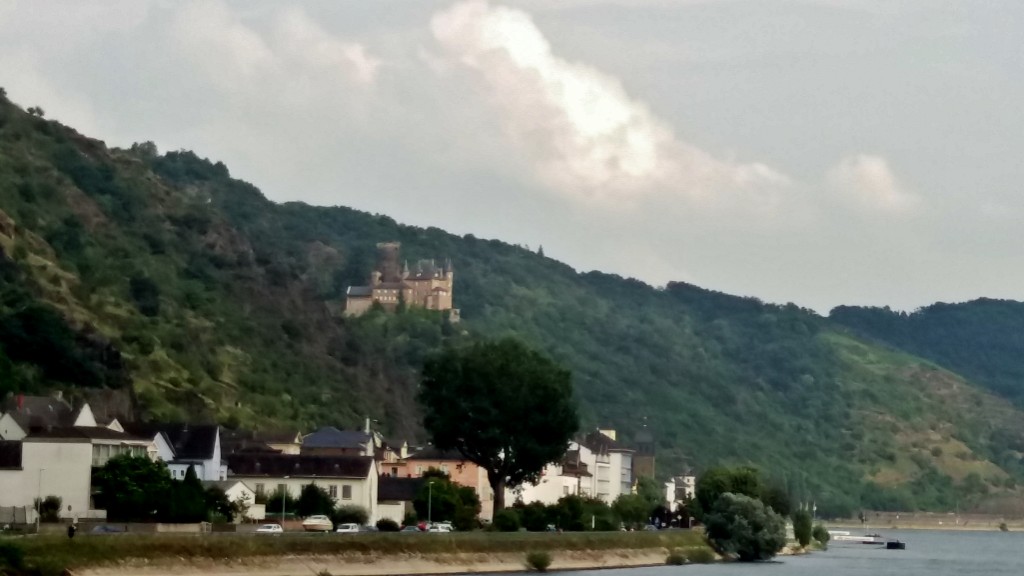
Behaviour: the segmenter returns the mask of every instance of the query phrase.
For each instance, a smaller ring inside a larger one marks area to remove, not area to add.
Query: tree
[[[34,506],[38,511],[42,522],[58,522],[60,519],[60,513],[62,506],[62,499],[58,496],[50,495],[42,499],[36,498],[34,501]]]
[[[163,521],[178,523],[191,523],[209,520],[208,498],[206,492],[198,478],[194,466],[190,465],[187,470],[184,479],[180,481],[171,480],[169,496],[159,509],[158,518]]]
[[[223,489],[216,486],[211,486],[205,490],[206,502],[206,507],[212,517],[222,517],[225,522],[234,522],[235,519],[243,515],[246,508],[243,495],[233,502],[229,499]]]
[[[357,505],[341,505],[332,513],[332,520],[335,524],[352,523],[360,525],[364,525],[368,522],[369,516],[366,509]]]
[[[657,482],[654,478],[647,476],[641,476],[637,478],[636,488],[636,492],[645,502],[650,510],[663,505],[666,503],[666,495],[665,488]]]
[[[163,461],[153,461],[143,456],[122,455],[111,459],[103,467],[96,471],[94,484],[98,490],[97,504],[107,512],[107,518],[113,521],[153,521],[165,505],[171,492],[172,480]]]
[[[303,486],[296,504],[296,511],[299,516],[303,517],[307,517],[315,515],[329,515],[334,512],[335,506],[334,501],[325,489],[312,483]]]
[[[505,487],[515,487],[526,481],[535,481],[545,465],[558,459],[564,454],[569,441],[580,425],[572,393],[570,372],[512,338],[498,341],[478,343],[468,348],[448,350],[429,359],[424,365],[419,400],[425,410],[424,425],[438,448],[443,450],[454,449],[485,470],[494,493],[494,512],[504,509]]]
[[[695,503],[694,515],[700,519],[712,509],[716,501],[722,494],[729,493],[746,495],[752,498],[761,499],[763,492],[763,486],[758,470],[752,467],[746,466],[736,468],[718,467],[709,469],[698,479],[695,490]]]
[[[430,470],[423,476],[425,480],[418,491],[413,502],[414,508],[421,519],[429,518],[434,521],[450,521],[456,530],[471,530],[474,526],[481,509],[479,498],[474,489],[452,482],[446,474],[435,470]]]
[[[296,515],[297,499],[287,490],[275,489],[266,500],[265,507],[267,515],[280,515],[284,511],[285,517],[289,514]]]
[[[805,510],[797,510],[792,515],[792,520],[794,536],[802,547],[806,547],[811,541],[813,528],[811,515]]]
[[[635,527],[649,522],[650,515],[653,509],[641,495],[637,494],[621,494],[614,502],[612,506],[613,510],[624,523]]]
[[[742,494],[724,493],[717,500],[705,518],[705,534],[710,545],[722,556],[736,557],[741,561],[752,561],[767,560],[775,556],[786,545],[786,532],[784,519],[755,498]]]

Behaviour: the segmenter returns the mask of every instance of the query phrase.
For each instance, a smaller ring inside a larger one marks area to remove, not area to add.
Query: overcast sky
[[[418,0],[181,2],[0,0],[0,85],[22,106],[39,105],[52,117],[116,146],[152,139],[161,150],[187,149],[226,163],[234,176],[253,182],[271,199],[348,206],[389,215],[402,222],[529,245],[580,270],[600,269],[661,285],[670,280],[827,311],[838,304],[888,305],[908,310],[937,301],[959,301],[984,296],[1019,299],[1024,292],[1024,44],[1024,2],[916,0],[532,0],[441,2]]]

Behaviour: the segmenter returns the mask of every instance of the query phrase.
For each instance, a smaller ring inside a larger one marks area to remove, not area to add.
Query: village
[[[0,526],[30,526],[38,522],[38,504],[49,497],[60,498],[59,522],[63,524],[103,525],[108,515],[95,504],[94,472],[120,455],[142,456],[165,463],[170,477],[181,481],[190,467],[205,486],[219,486],[231,501],[243,503],[244,508],[234,523],[251,524],[273,519],[289,529],[301,530],[301,520],[283,510],[267,510],[266,497],[274,491],[285,491],[296,499],[305,485],[313,484],[325,490],[337,506],[356,506],[364,509],[370,526],[385,518],[401,524],[414,512],[412,502],[430,470],[445,474],[456,484],[473,489],[481,504],[480,523],[489,524],[494,496],[483,469],[459,454],[388,438],[372,428],[369,417],[360,430],[342,430],[328,425],[310,433],[231,430],[217,425],[180,423],[124,423],[97,419],[88,403],[73,405],[59,394],[51,396],[12,396],[5,399],[0,428]],[[563,458],[546,466],[536,484],[526,484],[507,491],[505,501],[552,505],[565,496],[593,497],[611,505],[622,494],[634,493],[641,476],[654,477],[655,456],[651,434],[644,434],[638,447],[627,446],[617,440],[616,430],[602,429],[588,432],[568,444]],[[671,511],[693,496],[695,478],[686,474],[664,482],[664,506]],[[181,531],[191,528],[178,526],[159,529]]]

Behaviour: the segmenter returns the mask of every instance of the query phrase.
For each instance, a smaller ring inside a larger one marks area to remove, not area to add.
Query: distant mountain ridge
[[[389,436],[422,437],[415,397],[418,366],[428,353],[478,337],[518,336],[571,368],[585,425],[616,428],[627,445],[646,432],[655,437],[658,476],[721,463],[755,463],[799,500],[816,502],[821,513],[849,514],[860,507],[886,509],[1012,508],[1022,500],[1015,484],[1024,479],[1022,413],[987,382],[965,379],[971,368],[905,342],[900,347],[840,317],[825,318],[794,305],[774,305],[674,282],[660,290],[638,281],[598,272],[578,273],[569,266],[508,243],[397,224],[389,218],[345,208],[271,203],[254,186],[231,178],[227,167],[184,151],[162,154],[150,143],[117,150],[0,100],[0,392],[122,390],[134,397],[139,417],[216,421],[229,426],[358,426],[368,417],[379,420]],[[341,316],[345,288],[366,283],[378,241],[400,241],[404,258],[450,258],[455,268],[453,296],[464,320],[452,326],[441,313],[414,308],[396,315],[371,312],[354,319]]]

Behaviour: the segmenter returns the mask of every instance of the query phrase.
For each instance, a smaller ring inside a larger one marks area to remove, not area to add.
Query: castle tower
[[[399,260],[400,242],[383,242],[377,244],[378,258],[377,269],[381,274],[381,280],[386,283],[400,282],[402,278],[400,274]]]

